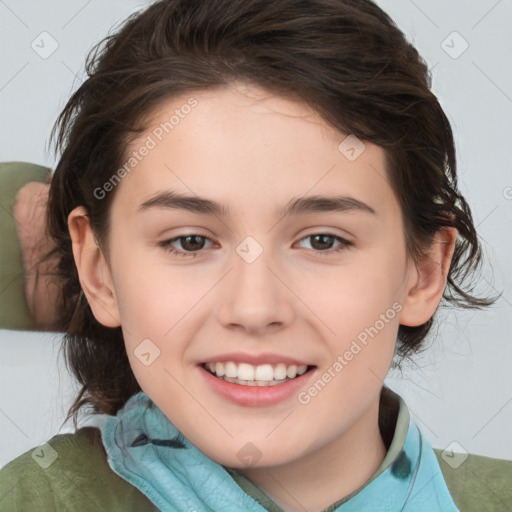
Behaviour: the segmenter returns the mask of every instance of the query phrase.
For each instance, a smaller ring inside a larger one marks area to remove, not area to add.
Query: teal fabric
[[[383,419],[382,416],[386,414],[396,414],[396,424],[394,424],[394,432],[386,432],[386,438],[391,438],[388,450],[382,462],[370,479],[352,493],[345,497],[330,505],[324,512],[333,512],[343,503],[347,501],[382,473],[399,458],[406,438],[409,427],[409,413],[408,409],[400,396],[388,388],[386,388],[388,396],[393,399],[393,406],[392,410],[382,406],[382,396],[381,399],[381,406],[379,412],[379,419]],[[230,475],[245,492],[251,496],[269,512],[283,512],[281,508],[276,504],[260,489],[236,469],[226,468]],[[390,418],[383,424],[393,426],[394,420]]]
[[[0,328],[14,330],[34,330],[35,326],[27,304],[24,289],[25,284],[23,262],[13,211],[17,192],[26,184],[34,181],[47,183],[51,176],[51,170],[39,165],[23,162],[0,163]]]
[[[0,512],[30,512],[53,511],[80,512],[155,512],[159,509],[140,490],[113,471],[109,464],[99,428],[83,427],[71,434],[61,434],[54,436],[44,445],[30,449],[7,464],[0,471]],[[452,497],[461,512],[512,512],[512,461],[486,457],[470,454],[460,466],[452,469],[442,457],[442,450],[434,449],[435,453]],[[243,490],[255,500],[261,499],[262,491],[253,485],[247,485],[242,476],[230,471],[231,475]],[[393,439],[388,453],[392,463],[398,460],[397,451],[393,445],[395,439],[400,446],[403,415],[399,414]],[[268,511],[281,510],[268,497],[269,506],[264,507]],[[430,512],[430,509],[419,510],[416,512]]]
[[[265,512],[265,508],[239,486],[224,467],[211,460],[186,439],[147,396],[143,391],[132,396],[116,416],[108,416],[101,427],[101,433],[110,466],[116,473],[141,491],[163,512],[180,512],[190,510],[201,512],[232,512],[238,510],[248,512]],[[402,449],[396,459],[382,472],[334,509],[343,512],[369,511],[398,512],[453,512],[458,511],[447,488],[435,454],[429,444],[409,416],[407,434]],[[405,403],[400,399],[400,409],[406,408]]]

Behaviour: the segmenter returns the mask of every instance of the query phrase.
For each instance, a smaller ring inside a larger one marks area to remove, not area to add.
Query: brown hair
[[[119,29],[98,43],[86,58],[87,79],[72,96],[57,120],[51,135],[51,141],[59,130],[54,150],[62,152],[50,188],[48,227],[60,259],[58,271],[63,283],[57,330],[65,332],[63,343],[67,365],[82,386],[65,420],[72,416],[76,428],[79,409],[88,404],[94,413],[115,414],[131,395],[141,390],[130,368],[120,328],[108,328],[96,322],[79,282],[67,222],[68,215],[76,206],[85,206],[98,243],[107,252],[109,211],[114,191],[99,201],[94,194],[121,166],[131,139],[144,130],[143,117],[161,102],[184,92],[222,86],[236,80],[258,85],[273,93],[306,102],[337,130],[380,145],[386,150],[388,178],[402,208],[407,251],[416,261],[441,227],[454,226],[459,232],[443,298],[447,303],[475,309],[491,304],[494,299],[477,298],[463,284],[480,265],[481,250],[469,207],[458,190],[454,142],[450,123],[431,89],[431,77],[424,61],[387,14],[369,0],[161,0],[128,18]],[[419,327],[399,326],[395,365],[421,349],[434,318]]]

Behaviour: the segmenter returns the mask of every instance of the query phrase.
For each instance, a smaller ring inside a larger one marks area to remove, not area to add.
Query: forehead
[[[396,212],[398,206],[387,178],[385,153],[382,148],[340,132],[329,125],[313,110],[302,103],[274,95],[258,87],[241,84],[233,84],[225,87],[189,92],[162,102],[147,115],[144,123],[147,129],[133,140],[125,156],[125,176],[117,186],[115,201],[120,202],[134,215],[140,205],[159,192],[170,190],[190,196],[208,197],[223,205],[227,214],[235,216],[243,212],[277,215],[292,197],[311,195],[343,195],[372,205],[375,210]]]

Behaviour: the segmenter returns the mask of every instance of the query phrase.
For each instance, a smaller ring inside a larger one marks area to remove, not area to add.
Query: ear
[[[72,242],[73,254],[79,277],[80,283],[95,317],[98,322],[107,327],[117,327],[121,325],[120,316],[111,273],[107,261],[94,236],[85,208],[80,206],[74,209],[68,216],[68,226]]]
[[[458,230],[452,227],[442,228],[437,232],[431,245],[416,265],[411,264],[412,268],[409,277],[407,294],[402,303],[403,307],[400,316],[400,324],[408,326],[418,326],[427,322],[434,314],[442,298],[455,246]]]

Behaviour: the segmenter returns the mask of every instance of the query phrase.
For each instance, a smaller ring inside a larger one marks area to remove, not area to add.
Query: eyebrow
[[[355,198],[344,196],[330,196],[312,195],[292,199],[283,207],[275,211],[278,216],[297,215],[309,213],[330,212],[340,212],[357,211],[376,215],[375,210],[365,203]],[[158,194],[139,205],[138,212],[143,212],[153,208],[174,209],[184,210],[192,213],[222,217],[230,217],[230,207],[206,198],[184,195],[171,190],[158,193]]]

